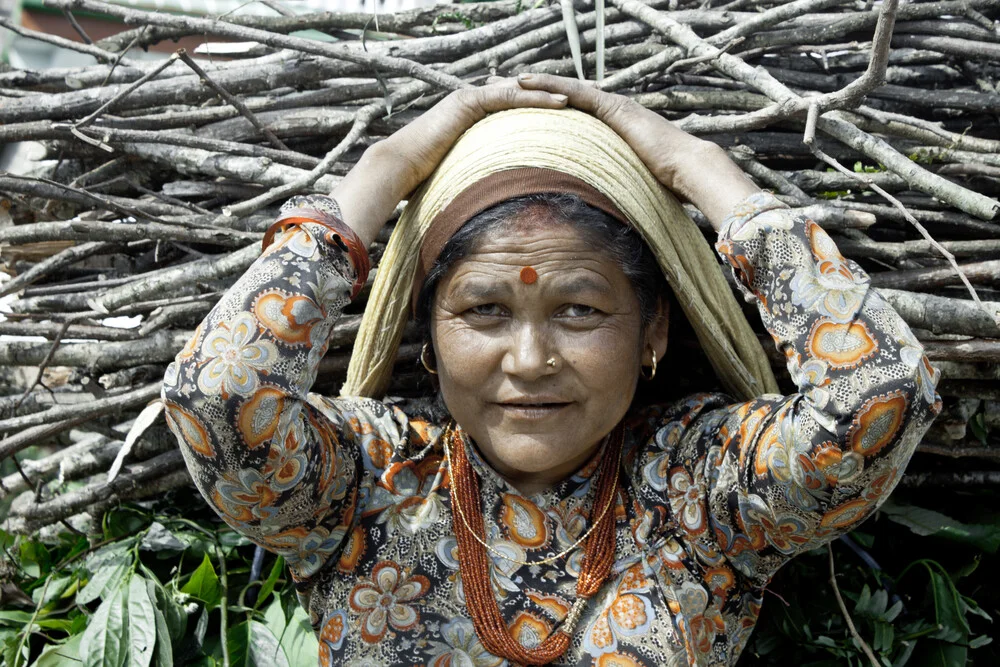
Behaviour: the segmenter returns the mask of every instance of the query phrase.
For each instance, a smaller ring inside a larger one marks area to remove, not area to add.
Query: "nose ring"
[[[556,368],[557,361],[555,357],[551,358],[549,358],[546,363],[548,367],[552,368]]]

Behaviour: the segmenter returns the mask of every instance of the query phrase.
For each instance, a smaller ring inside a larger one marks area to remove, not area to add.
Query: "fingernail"
[[[563,94],[552,94],[551,96],[553,100],[554,100],[558,103],[565,103],[568,101],[568,97]]]
[[[518,76],[518,80],[523,81],[531,80],[533,78],[533,74],[529,73],[520,73]]]

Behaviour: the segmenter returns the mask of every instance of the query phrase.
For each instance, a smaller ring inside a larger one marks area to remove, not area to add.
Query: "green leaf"
[[[874,542],[874,535],[856,530],[849,534],[849,537],[866,549],[872,549]]]
[[[984,610],[980,607],[976,601],[971,598],[965,596],[961,596],[960,601],[963,611],[966,614],[971,613],[981,617],[990,622],[993,621],[992,617]]]
[[[274,563],[268,576],[260,588],[255,606],[255,609],[265,602],[267,597],[272,593],[276,584],[284,569],[284,562],[283,557],[278,556]]]
[[[156,625],[154,607],[147,591],[147,581],[140,574],[134,574],[129,582],[128,605],[129,649],[130,667],[149,667],[153,655],[156,638]]]
[[[23,625],[29,622],[33,615],[31,612],[12,610],[0,610],[0,623],[5,623],[11,625]]]
[[[76,593],[76,604],[85,605],[99,598],[107,598],[110,592],[122,584],[131,565],[123,556],[122,559],[98,569],[83,588]]]
[[[121,583],[134,564],[134,557],[132,551],[134,544],[134,539],[127,539],[103,547],[89,556],[85,561],[84,569],[91,574],[87,584],[76,593],[76,604],[85,605],[99,598],[104,598]]]
[[[80,652],[84,667],[122,667],[128,655],[128,644],[123,587],[119,587],[109,596],[105,598],[91,619],[81,639]]]
[[[903,667],[907,664],[913,653],[917,643],[916,641],[907,641],[905,640],[901,642],[903,650],[892,664],[892,667]]]
[[[969,643],[969,648],[976,649],[989,644],[992,643],[992,638],[986,635],[982,635],[973,639]]]
[[[970,544],[990,553],[996,553],[1000,547],[1000,526],[977,524],[964,524],[938,512],[909,505],[899,505],[890,500],[883,505],[881,509],[890,519],[911,529],[914,533],[924,536],[931,535],[961,543]]]
[[[314,667],[316,663],[319,647],[317,639],[310,622],[308,613],[300,606],[296,606],[290,618],[283,634],[279,636],[281,645],[291,667]]]
[[[929,573],[931,581],[931,591],[934,602],[936,620],[941,628],[930,637],[956,643],[965,643],[970,631],[960,604],[960,599],[950,578],[944,573],[937,571],[929,565],[924,564]]]
[[[164,613],[159,606],[154,604],[153,606],[156,640],[155,647],[156,663],[157,667],[173,667],[173,647],[169,628]],[[157,584],[150,580],[146,580],[147,597],[152,601],[157,601]]]
[[[40,606],[44,607],[60,598],[70,587],[76,581],[75,577],[69,576],[53,577],[47,585],[43,585],[34,591],[32,596],[36,601],[41,603]]]
[[[186,549],[185,543],[180,540],[172,533],[160,522],[153,522],[140,543],[140,549],[157,552],[168,551],[182,551]]]
[[[857,615],[868,615],[871,601],[871,592],[869,586],[865,584],[855,606],[854,613]]]
[[[187,614],[170,593],[148,569],[143,568],[147,575],[147,586],[151,587],[150,598],[154,603],[155,609],[161,613],[169,633],[167,636],[172,644],[176,644],[184,638],[187,628]],[[158,637],[163,637],[158,630]]]
[[[932,640],[921,640],[919,650],[915,652],[907,667],[961,667],[966,665],[968,649],[964,646],[931,639]]]
[[[187,583],[181,588],[181,592],[186,593],[204,602],[208,609],[212,609],[220,603],[219,579],[209,558],[205,553],[201,564],[191,576]]]
[[[267,625],[274,635],[280,639],[283,637],[286,627],[286,621],[281,600],[276,597],[264,612],[264,624]]]
[[[82,634],[72,635],[65,643],[47,645],[31,667],[67,667],[71,665],[77,665],[81,664],[80,655],[80,645],[83,638]]]
[[[875,631],[873,645],[874,650],[880,652],[887,652],[891,650],[895,635],[895,631],[893,626],[887,623],[879,622],[875,622]]]
[[[988,445],[989,430],[985,422],[985,414],[980,412],[974,415],[969,421],[970,428],[973,434],[980,442],[984,446]]]
[[[903,609],[903,604],[902,600],[897,600],[895,604],[887,610],[884,616],[884,620],[890,623],[895,620]]]
[[[227,555],[236,547],[243,547],[253,544],[247,537],[240,533],[228,529],[227,531],[219,533],[218,538],[220,544]]]
[[[868,615],[877,618],[882,618],[885,612],[888,600],[888,593],[883,589],[878,589],[872,596],[871,601],[867,608]]]
[[[284,651],[275,636],[268,627],[259,622],[251,620],[240,623],[229,630],[227,638],[227,646],[229,651],[231,667],[290,667]],[[316,659],[314,653],[313,660],[314,664]]]
[[[33,540],[25,540],[21,542],[19,549],[19,560],[21,568],[30,576],[34,578],[40,578],[43,574],[48,572],[49,567],[51,563],[51,557],[47,548],[42,544]]]

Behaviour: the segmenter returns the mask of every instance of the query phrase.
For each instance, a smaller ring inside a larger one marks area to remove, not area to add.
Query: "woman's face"
[[[651,363],[650,342],[661,359],[666,346],[666,321],[643,330],[638,299],[628,279],[616,263],[594,247],[570,225],[552,220],[546,210],[534,208],[525,213],[512,229],[486,235],[472,254],[457,263],[439,284],[432,309],[432,336],[442,396],[453,417],[472,437],[489,463],[524,493],[534,493],[561,480],[581,466],[625,414],[633,397],[641,364]],[[531,271],[521,272],[529,266],[538,278],[529,284]]]

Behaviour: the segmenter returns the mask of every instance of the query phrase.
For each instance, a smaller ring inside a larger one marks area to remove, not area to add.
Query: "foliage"
[[[186,493],[145,504],[121,507],[105,515],[100,534],[93,540],[69,532],[49,541],[0,534],[0,544],[17,569],[11,582],[31,597],[33,605],[0,610],[0,642],[4,664],[10,667],[80,665],[99,667],[194,665],[200,667],[222,666],[225,653],[231,666],[316,667],[318,645],[305,611],[298,605],[281,559],[269,555],[254,568],[254,546],[222,525],[195,494]],[[886,667],[952,667],[965,664],[999,664],[991,641],[992,619],[1000,610],[1000,597],[988,586],[1000,546],[1000,525],[990,513],[971,509],[990,506],[959,497],[937,498],[932,510],[897,493],[872,521],[833,546],[838,585],[858,631]],[[761,620],[740,663],[741,667],[780,665],[869,667],[870,663],[852,639],[831,589],[826,548],[805,554],[782,570],[768,589]]]
[[[0,542],[17,575],[6,586],[16,585],[32,599],[33,607],[0,610],[0,644],[3,664],[7,667],[73,665],[85,667],[134,667],[188,665],[211,667],[228,663],[233,667],[315,667],[318,645],[306,613],[295,599],[293,587],[286,584],[282,559],[271,557],[269,572],[263,579],[253,567],[254,546],[213,518],[196,497],[189,508],[174,508],[168,515],[159,507],[124,506],[105,515],[101,535],[92,541],[81,535],[65,532],[52,542],[0,533]]]
[[[969,498],[950,496],[936,498],[947,511],[966,520],[968,524],[942,512],[916,505],[927,498],[909,500],[899,492],[881,508],[878,517],[832,546],[839,589],[858,632],[885,667],[946,667],[999,664],[991,638],[993,618],[1000,612],[1000,600],[990,585],[1000,539],[1000,525],[992,515],[976,516]],[[768,589],[761,620],[740,663],[741,667],[782,664],[821,667],[849,665],[865,667],[872,665],[850,633],[830,585],[827,548],[805,554],[785,567]]]

